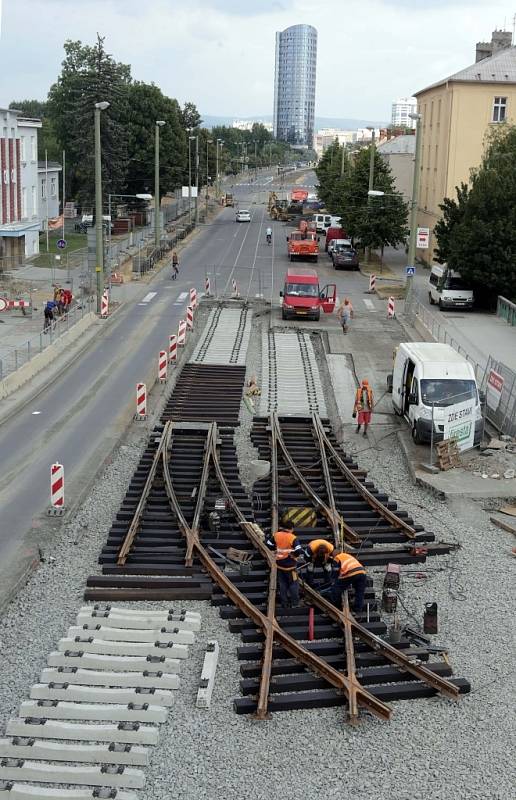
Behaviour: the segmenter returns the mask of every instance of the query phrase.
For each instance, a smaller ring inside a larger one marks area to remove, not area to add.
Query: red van
[[[289,267],[285,276],[284,289],[279,296],[283,298],[282,311],[282,320],[290,319],[298,317],[304,317],[308,319],[319,320],[321,307],[324,313],[332,313],[335,307],[336,297],[336,284],[328,284],[321,291],[317,273],[314,269],[293,267]]]
[[[342,227],[329,227],[326,232],[325,251],[328,251],[328,246],[333,239],[344,239],[348,238],[345,231]]]

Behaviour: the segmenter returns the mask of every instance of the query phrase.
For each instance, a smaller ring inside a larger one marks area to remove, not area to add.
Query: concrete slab
[[[207,650],[205,654],[196,703],[196,708],[209,708],[214,687],[216,670],[218,662],[219,652],[219,645],[217,641],[208,641]]]
[[[42,683],[73,684],[92,686],[143,688],[166,689],[171,690],[179,688],[179,675],[164,673],[159,670],[150,670],[146,673],[102,671],[87,669],[81,669],[77,667],[43,669],[40,678]]]
[[[71,743],[48,741],[26,738],[15,737],[11,739],[0,739],[0,757],[39,759],[51,761],[80,762],[100,764],[117,764],[137,766],[146,766],[149,762],[149,749],[129,744],[95,744]]]
[[[35,684],[30,691],[30,698],[36,700],[57,700],[71,702],[92,702],[117,703],[121,704],[149,702],[156,706],[170,707],[173,702],[173,693],[166,690],[121,688],[94,686],[70,685],[66,684]]]
[[[193,631],[177,629],[172,628],[167,633],[165,628],[157,628],[153,630],[129,629],[119,629],[94,625],[77,626],[70,627],[67,634],[69,638],[82,637],[90,635],[99,640],[126,642],[153,642],[166,643],[170,642],[187,645],[195,643],[195,635]]]
[[[152,656],[180,659],[188,659],[188,646],[171,642],[156,643],[152,642],[120,642],[93,638],[84,635],[80,637],[60,639],[57,646],[59,651],[71,653],[79,652],[103,655],[137,656],[141,657]]]
[[[105,612],[97,611],[88,607],[81,609],[77,616],[77,625],[84,625],[99,624],[103,627],[110,627],[117,628],[153,630],[157,627],[164,628],[168,631],[181,630],[189,630],[196,631],[200,630],[201,622],[200,614],[192,613],[183,614],[172,612],[168,614],[164,613],[141,612],[141,614],[133,613],[126,613],[124,609],[115,609]]]
[[[137,723],[103,724],[79,724],[62,721],[46,720],[42,719],[34,720],[30,718],[19,718],[8,721],[6,728],[6,734],[12,736],[33,736],[37,738],[88,741],[128,743],[144,745],[156,745],[158,741],[158,730],[155,726],[141,725]]]
[[[356,388],[356,382],[354,374],[349,364],[348,358],[346,354],[326,354],[326,358],[334,395],[334,397],[340,419],[343,424],[352,422],[351,416],[354,404]]]
[[[36,781],[50,783],[60,783],[131,788],[143,788],[145,781],[144,773],[137,769],[111,765],[95,766],[71,766],[41,763],[34,761],[18,761],[9,759],[6,766],[0,763],[0,780],[19,780]]]
[[[136,703],[128,705],[75,702],[48,700],[28,700],[21,703],[19,711],[19,717],[33,717],[50,719],[102,721],[125,722],[141,722],[159,724],[165,722],[167,717],[167,710],[163,707],[151,705],[147,703]]]
[[[129,672],[143,672],[147,670],[152,670],[174,674],[179,672],[180,662],[176,659],[168,659],[163,656],[157,657],[152,656],[142,657],[104,656],[78,652],[69,655],[55,651],[49,654],[47,661],[49,667],[75,667],[83,669]]]
[[[81,788],[75,789],[66,789],[55,787],[45,787],[19,783],[7,783],[4,789],[0,784],[0,798],[7,800],[94,800],[99,796],[94,789]],[[138,800],[138,796],[134,792],[128,791],[117,791],[116,800]]]

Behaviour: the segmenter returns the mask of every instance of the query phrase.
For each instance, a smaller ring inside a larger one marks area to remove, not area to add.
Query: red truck
[[[317,272],[313,269],[307,268],[289,267],[284,282],[284,287],[279,296],[283,298],[282,307],[282,320],[299,317],[303,317],[319,321],[321,307],[324,313],[332,313],[335,307],[336,299],[336,284],[328,284],[321,291]]]
[[[307,259],[317,262],[319,250],[318,243],[318,238],[316,232],[308,230],[298,230],[293,231],[286,237],[287,243],[288,256],[290,261],[297,259]]]
[[[291,193],[291,200],[294,202],[305,203],[308,198],[308,190],[302,189],[294,189]]]

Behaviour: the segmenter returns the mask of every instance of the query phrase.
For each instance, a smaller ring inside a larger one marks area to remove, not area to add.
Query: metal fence
[[[23,344],[13,348],[4,348],[0,360],[0,381],[30,361],[36,355],[42,352],[49,346],[57,341],[88,313],[95,310],[96,300],[91,297],[86,299],[67,313],[53,320],[47,331],[42,331],[29,339]]]
[[[497,303],[497,309],[496,313],[498,317],[505,319],[511,326],[516,326],[516,305],[502,296],[498,296]]]
[[[487,398],[486,409],[486,417],[489,421],[500,433],[512,436],[516,436],[516,373],[502,362],[499,361],[490,356],[488,360],[487,366],[481,386],[482,390],[487,393],[487,389],[490,373],[493,371],[500,375],[503,380],[499,402],[495,410],[489,406],[489,397]]]

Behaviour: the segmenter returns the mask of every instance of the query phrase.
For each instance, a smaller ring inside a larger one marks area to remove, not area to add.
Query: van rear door
[[[327,284],[321,291],[319,295],[321,305],[323,309],[324,313],[333,313],[335,307],[336,301],[336,284]]]

